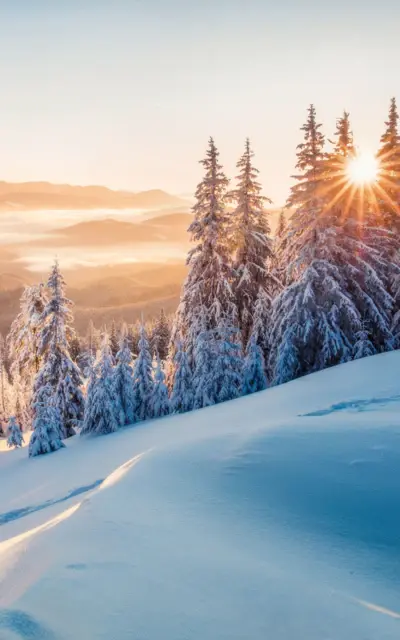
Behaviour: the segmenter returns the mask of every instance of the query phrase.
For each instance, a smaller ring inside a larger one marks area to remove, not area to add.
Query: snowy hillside
[[[64,450],[29,460],[26,449],[0,453],[0,636],[2,640],[26,639],[198,640],[384,640],[399,639],[400,630],[400,383],[400,352],[392,352],[333,368],[256,395],[188,414],[145,423],[101,438],[71,438]]]

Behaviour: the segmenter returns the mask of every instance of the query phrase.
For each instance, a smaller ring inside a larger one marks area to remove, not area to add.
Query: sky
[[[97,184],[134,190],[157,188],[180,194],[193,192],[202,172],[198,161],[203,157],[209,135],[214,137],[221,154],[221,160],[229,177],[236,176],[235,164],[243,149],[245,137],[250,136],[265,193],[279,206],[286,198],[294,169],[296,145],[302,140],[300,130],[309,104],[313,102],[327,138],[332,137],[336,119],[345,108],[350,111],[357,144],[363,149],[376,149],[392,95],[399,97],[400,40],[398,34],[400,7],[398,0],[147,0],[0,0],[0,76],[2,80],[0,107],[0,179],[13,181],[42,180],[75,184]]]

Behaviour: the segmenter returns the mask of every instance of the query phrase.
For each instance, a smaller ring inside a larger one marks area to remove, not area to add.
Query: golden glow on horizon
[[[373,153],[369,152],[361,152],[348,162],[347,169],[347,174],[351,183],[358,185],[368,185],[375,183],[378,179],[380,168],[379,162]]]

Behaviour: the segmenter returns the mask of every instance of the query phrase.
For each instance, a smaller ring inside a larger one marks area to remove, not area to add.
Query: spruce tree
[[[65,283],[56,260],[52,269],[47,285],[50,292],[50,298],[43,311],[39,347],[39,352],[42,358],[41,367],[36,377],[35,385],[48,385],[52,389],[51,402],[59,411],[61,423],[61,437],[66,438],[75,435],[75,427],[79,425],[83,417],[84,403],[83,395],[81,390],[82,382],[80,370],[72,360],[69,351],[69,340],[73,332],[70,325],[72,321],[71,302],[65,295]]]
[[[110,347],[113,358],[115,359],[120,347],[119,342],[119,338],[117,328],[115,321],[116,320],[113,320],[111,326],[111,330],[109,335]]]
[[[133,383],[132,355],[129,346],[127,328],[125,327],[122,332],[119,350],[116,355],[116,364],[113,374],[113,380],[115,397],[120,427],[121,426],[133,424],[135,417],[135,397]]]
[[[8,427],[8,432],[7,445],[9,448],[13,447],[18,448],[22,446],[24,442],[22,431],[19,425],[16,420],[16,416],[11,416],[9,420]]]
[[[288,241],[284,252],[287,263],[287,286],[274,301],[271,322],[269,365],[274,383],[282,383],[309,372],[318,370],[350,359],[356,333],[360,327],[360,313],[347,289],[347,282],[342,273],[342,261],[348,261],[343,245],[344,232],[337,211],[329,201],[333,194],[326,192],[326,176],[329,167],[329,178],[331,182],[342,184],[343,179],[338,173],[338,166],[345,167],[345,158],[352,154],[353,145],[347,113],[338,125],[338,137],[333,156],[327,160],[324,150],[324,137],[321,131],[321,125],[317,123],[315,110],[312,104],[309,109],[307,123],[301,128],[304,132],[304,142],[298,145],[296,167],[298,171],[288,204],[294,208],[287,234]]]
[[[162,308],[158,319],[155,325],[153,336],[152,345],[154,352],[157,352],[161,361],[166,361],[168,356],[169,345],[170,339],[170,329],[168,321],[163,308]]]
[[[378,158],[380,166],[380,172],[378,184],[381,188],[377,188],[377,195],[380,205],[380,211],[382,218],[382,222],[385,228],[395,233],[398,238],[400,231],[400,225],[399,221],[400,209],[400,149],[399,116],[397,106],[396,99],[392,98],[389,111],[388,119],[385,123],[385,130],[381,138],[381,142],[378,154]]]
[[[240,333],[233,325],[229,318],[225,318],[221,323],[221,326],[215,331],[216,335],[216,358],[213,365],[213,383],[215,386],[215,397],[217,403],[223,402],[237,398],[241,395],[243,386],[243,361],[242,357]]]
[[[217,390],[215,380],[215,361],[217,354],[217,350],[214,331],[207,330],[204,325],[197,336],[194,353],[195,368],[193,373],[194,409],[199,409],[216,404],[217,400]]]
[[[60,437],[61,426],[60,421],[59,412],[52,402],[52,389],[49,384],[41,385],[35,384],[33,395],[33,412],[34,416],[33,423],[33,432],[29,444],[29,456],[32,457],[52,452],[57,450],[65,446]]]
[[[40,335],[43,319],[43,312],[47,302],[47,297],[43,285],[41,284],[24,288],[20,303],[20,312],[12,323],[8,338],[9,354],[11,362],[11,372],[13,376],[16,370],[21,377],[21,382],[25,390],[31,389],[33,379],[39,370],[41,359],[39,348]]]
[[[274,290],[277,288],[278,283],[272,272],[273,251],[270,228],[265,207],[267,203],[271,204],[271,200],[261,195],[261,186],[258,180],[258,171],[253,165],[253,158],[254,154],[247,138],[244,153],[236,165],[239,171],[237,178],[237,188],[228,194],[228,198],[235,203],[235,207],[230,216],[230,232],[232,247],[235,256],[234,261],[234,289],[239,318],[239,323],[244,344],[246,344],[251,331],[256,300],[261,286],[264,290],[266,295],[272,300]]]
[[[193,208],[194,219],[189,228],[194,247],[189,253],[188,258],[189,273],[185,282],[172,336],[172,344],[176,343],[178,336],[183,336],[184,348],[191,361],[197,337],[191,329],[201,307],[205,307],[207,329],[213,329],[218,326],[221,318],[227,313],[235,318],[237,312],[231,284],[232,278],[228,248],[228,218],[225,206],[225,199],[228,181],[219,162],[219,153],[211,137],[205,160],[200,161],[205,171],[204,177],[198,186],[195,194],[196,202]]]
[[[357,340],[353,348],[353,359],[358,359],[371,356],[376,354],[376,349],[371,341],[368,333],[365,329],[361,329],[356,335]]]
[[[255,306],[252,331],[252,335],[262,352],[265,362],[269,361],[268,360],[270,349],[270,334],[271,328],[272,306],[270,298],[265,292],[264,288],[260,288]]]
[[[186,351],[184,350],[182,340],[179,339],[174,358],[174,380],[170,400],[170,407],[171,413],[184,413],[190,411],[194,408],[193,403],[194,400],[193,395],[193,378]]]
[[[150,414],[152,418],[159,418],[168,415],[170,411],[170,405],[167,387],[165,383],[165,375],[163,371],[160,358],[157,353],[156,358],[156,366],[154,374],[154,385],[150,401]]]
[[[260,347],[257,343],[256,336],[252,334],[248,342],[243,369],[243,396],[267,389],[267,381],[265,371],[265,363],[263,353]]]
[[[87,399],[82,430],[81,435],[91,434],[100,435],[104,435],[115,432],[118,428],[118,406],[115,399],[115,395],[113,375],[113,359],[109,343],[109,338],[107,333],[104,335],[102,348],[97,361],[94,365],[87,391]]]
[[[153,391],[154,383],[152,375],[152,362],[146,328],[142,320],[140,332],[140,337],[138,347],[139,351],[138,356],[134,364],[133,379],[135,418],[138,422],[151,418],[150,402]]]

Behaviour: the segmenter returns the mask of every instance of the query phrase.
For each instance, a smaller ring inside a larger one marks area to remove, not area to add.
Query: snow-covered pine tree
[[[135,417],[135,396],[133,384],[132,354],[129,347],[127,327],[124,327],[121,332],[120,347],[116,355],[116,364],[113,374],[113,379],[115,398],[119,422],[119,426],[123,426],[133,424]]]
[[[378,156],[380,167],[379,185],[382,187],[378,189],[377,197],[380,203],[380,211],[382,218],[382,223],[385,228],[395,233],[397,237],[400,235],[400,148],[399,117],[396,100],[396,98],[391,99],[388,119],[385,123],[385,130],[381,138]]]
[[[42,318],[43,325],[40,333],[39,352],[42,357],[41,367],[35,379],[35,385],[47,385],[52,389],[51,402],[58,409],[61,423],[61,430],[60,434],[62,438],[75,435],[74,427],[78,425],[83,418],[84,400],[81,389],[82,381],[80,370],[72,360],[69,351],[69,339],[73,332],[70,325],[72,321],[71,301],[64,296],[65,284],[57,260],[51,271],[47,286],[50,292],[50,298],[43,311]]]
[[[228,250],[228,218],[225,206],[225,199],[228,181],[219,162],[219,153],[211,137],[205,159],[201,161],[206,173],[196,190],[196,202],[193,208],[194,219],[189,228],[194,247],[189,253],[187,263],[190,269],[184,285],[174,325],[174,331],[172,337],[172,346],[178,342],[178,336],[184,339],[184,348],[191,362],[196,340],[192,327],[201,306],[205,308],[207,329],[213,329],[218,326],[221,318],[227,313],[234,318],[237,314],[235,300],[231,285],[232,275]]]
[[[41,359],[39,352],[39,345],[40,333],[42,325],[42,315],[47,302],[47,298],[43,284],[33,286],[25,287],[20,303],[20,312],[12,323],[8,337],[9,355],[11,362],[11,373],[13,377],[16,369],[21,377],[21,382],[25,389],[31,389],[34,376],[38,373]]]
[[[258,344],[255,335],[251,334],[247,347],[243,370],[243,396],[267,389],[267,380],[265,372],[265,363],[262,350]]]
[[[175,350],[174,363],[174,372],[173,385],[170,400],[170,405],[171,413],[184,413],[190,411],[194,408],[193,403],[194,399],[193,394],[193,375],[189,363],[187,354],[183,347],[183,341],[179,340]]]
[[[358,359],[371,356],[376,354],[376,350],[370,339],[367,331],[363,327],[356,335],[357,340],[353,348],[353,359]]]
[[[265,290],[261,287],[257,296],[254,312],[252,334],[257,344],[261,349],[265,363],[267,363],[270,349],[270,336],[271,326],[272,306],[270,297],[266,294]]]
[[[234,203],[235,207],[229,218],[230,230],[230,239],[234,256],[234,290],[239,319],[239,324],[242,334],[243,343],[246,344],[251,331],[255,306],[260,287],[264,289],[265,293],[272,302],[273,292],[280,286],[272,272],[273,246],[266,208],[266,204],[271,204],[271,200],[261,195],[262,188],[258,180],[259,171],[253,166],[253,158],[254,154],[247,138],[244,152],[237,164],[239,172],[237,179],[237,187],[228,194],[227,198]]]
[[[330,216],[336,220],[335,233],[328,245],[332,263],[336,264],[341,270],[345,280],[346,291],[354,303],[377,352],[391,349],[393,345],[393,337],[391,331],[391,320],[393,308],[393,300],[389,292],[390,284],[395,266],[390,264],[383,248],[391,245],[390,233],[378,226],[370,212],[369,204],[364,197],[364,190],[351,182],[348,173],[348,166],[356,154],[350,126],[349,114],[345,112],[343,117],[339,119],[336,134],[336,144],[332,154],[328,155],[324,180],[324,188],[327,201],[326,208]],[[350,341],[355,344],[356,338],[354,333]],[[356,333],[362,328],[357,326]]]
[[[32,413],[26,399],[26,395],[23,390],[22,386],[19,379],[14,376],[14,384],[13,384],[15,396],[15,417],[18,424],[21,428],[22,432],[26,432],[30,430],[32,425]]]
[[[135,420],[142,421],[151,417],[150,404],[150,400],[153,392],[154,382],[152,374],[152,362],[146,328],[142,320],[138,347],[139,352],[134,364],[133,379],[135,410]]]
[[[312,371],[316,371],[350,358],[355,334],[360,329],[360,314],[347,290],[346,281],[342,275],[341,262],[347,260],[342,244],[343,238],[342,228],[338,223],[337,213],[327,201],[325,190],[326,158],[324,151],[324,137],[316,120],[315,110],[312,104],[309,109],[307,123],[301,128],[304,132],[304,142],[297,147],[297,170],[296,183],[292,188],[289,205],[295,208],[289,224],[285,254],[287,265],[287,280],[289,284],[273,303],[270,340],[269,366],[274,382],[278,384]],[[335,154],[342,150],[345,140],[352,144],[347,113],[338,127],[339,134]],[[338,166],[344,166],[344,158],[329,159],[336,180],[338,176]],[[350,153],[350,148],[342,153]]]
[[[110,343],[110,347],[113,358],[115,359],[120,347],[120,340],[118,334],[118,332],[115,320],[113,320],[111,326],[110,335],[109,333],[110,339],[109,337]]]
[[[194,409],[199,409],[216,404],[217,400],[216,371],[215,362],[217,355],[217,348],[214,331],[206,329],[204,324],[203,329],[198,333],[195,346],[194,354],[195,368],[193,374]]]
[[[160,359],[163,362],[167,360],[170,340],[170,328],[168,320],[166,316],[163,307],[155,325],[154,330],[152,344],[153,352],[157,352]]]
[[[118,406],[115,400],[115,395],[113,375],[113,359],[110,347],[108,333],[104,334],[102,348],[98,355],[98,358],[93,368],[87,391],[87,398],[81,435],[91,434],[104,435],[117,431],[119,426],[118,421]]]
[[[16,416],[11,416],[9,420],[7,432],[8,433],[7,444],[9,448],[13,447],[17,448],[21,447],[24,442],[23,434],[19,425],[16,420]]]
[[[284,208],[280,213],[276,230],[273,242],[273,248],[272,273],[278,282],[273,288],[274,296],[278,295],[286,284],[286,272],[285,251],[287,243],[287,231],[288,225]]]
[[[8,420],[11,410],[11,406],[12,400],[11,395],[12,391],[9,380],[7,370],[7,357],[5,341],[2,335],[0,333],[0,432],[4,434],[6,433]]]
[[[159,355],[157,353],[156,358],[156,365],[154,373],[154,385],[150,401],[150,414],[152,418],[157,418],[165,416],[170,413],[170,404],[167,387],[165,383],[165,376]]]
[[[243,365],[242,348],[240,336],[240,331],[233,324],[229,317],[222,320],[220,327],[215,330],[216,359],[213,364],[212,375],[215,390],[216,403],[228,401],[237,398],[241,395],[243,387]]]
[[[52,388],[48,385],[35,385],[33,396],[33,404],[32,402],[34,416],[33,425],[33,432],[29,444],[29,456],[31,457],[56,451],[65,446],[60,437],[60,431],[61,429],[58,409],[52,404]]]

